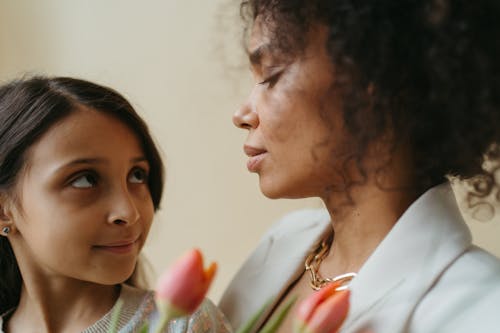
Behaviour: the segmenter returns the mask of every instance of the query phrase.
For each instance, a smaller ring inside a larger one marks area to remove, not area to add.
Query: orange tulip
[[[174,265],[161,276],[157,285],[156,292],[156,300],[160,315],[160,325],[159,330],[161,330],[166,323],[172,319],[191,314],[195,311],[204,299],[213,279],[217,269],[217,264],[213,262],[205,269],[203,263],[203,257],[201,253],[198,249],[193,249],[180,258]]]
[[[349,307],[349,298],[350,294],[349,290],[339,291],[335,291],[340,285],[333,283],[313,294],[300,303],[296,314],[295,323],[295,333],[336,333],[344,321],[347,315]]]

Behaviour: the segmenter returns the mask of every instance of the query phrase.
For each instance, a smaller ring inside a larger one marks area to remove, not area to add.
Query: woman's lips
[[[247,167],[250,172],[257,172],[259,169],[262,161],[267,153],[266,149],[257,148],[247,145],[246,144],[243,148],[246,155],[250,157],[247,163]]]
[[[261,163],[267,153],[263,153],[250,157],[248,161],[247,162],[247,169],[251,172],[257,172],[260,168]]]

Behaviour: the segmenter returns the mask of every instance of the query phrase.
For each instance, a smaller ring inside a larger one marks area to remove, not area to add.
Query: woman
[[[286,217],[272,228],[237,274],[221,300],[220,306],[235,327],[268,299],[275,299],[268,314],[277,310],[292,296],[306,297],[332,280],[340,280],[351,289],[351,308],[342,330],[349,333],[369,328],[375,332],[490,332],[498,330],[497,310],[500,305],[500,260],[471,244],[471,235],[462,218],[449,183],[450,176],[470,181],[469,204],[491,194],[499,198],[497,172],[500,159],[500,22],[500,6],[494,1],[456,1],[438,0],[416,1],[326,1],[250,0],[242,2],[241,9],[248,26],[248,53],[255,84],[248,99],[234,115],[234,125],[249,131],[243,150],[249,157],[247,169],[258,174],[262,193],[271,198],[321,197],[327,211],[303,211]],[[289,320],[278,332],[291,332]]]
[[[152,326],[158,316],[153,293],[142,286],[137,279],[139,254],[147,238],[155,211],[159,208],[163,189],[163,163],[146,125],[126,99],[112,89],[79,79],[35,77],[13,81],[0,87],[0,332],[109,332],[112,325],[112,315],[120,301],[122,306],[117,326],[119,333],[136,332],[147,322]],[[228,328],[222,315],[211,302],[206,301],[193,316],[174,321],[161,332],[229,332]]]

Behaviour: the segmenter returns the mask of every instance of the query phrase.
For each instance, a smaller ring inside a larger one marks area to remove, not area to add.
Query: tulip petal
[[[167,302],[180,311],[189,314],[193,313],[203,300],[213,279],[217,269],[217,265],[213,262],[206,271],[203,266],[203,257],[201,253],[198,249],[193,249],[176,261],[173,266],[161,276],[156,290],[156,297],[158,302]]]
[[[337,281],[333,283],[329,284],[323,288],[313,294],[300,303],[297,312],[297,318],[304,322],[308,322],[316,308],[323,302],[334,294],[336,290],[340,285]]]
[[[335,333],[340,327],[348,314],[349,306],[349,298],[350,294],[349,290],[345,290],[336,293],[317,307],[312,316],[307,322],[307,326],[311,332],[326,333]]]
[[[205,281],[207,281],[209,285],[212,281],[218,268],[217,263],[214,262],[213,261],[205,271],[204,273],[205,277]]]

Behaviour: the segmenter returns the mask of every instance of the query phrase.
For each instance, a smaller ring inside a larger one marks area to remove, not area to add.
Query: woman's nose
[[[259,124],[259,119],[254,107],[252,104],[251,99],[249,99],[234,113],[233,118],[233,122],[236,127],[244,129],[255,129]]]
[[[134,224],[140,219],[140,214],[136,204],[131,194],[127,191],[122,191],[113,195],[111,207],[112,207],[108,218],[108,222],[113,224],[122,225],[127,225]]]

